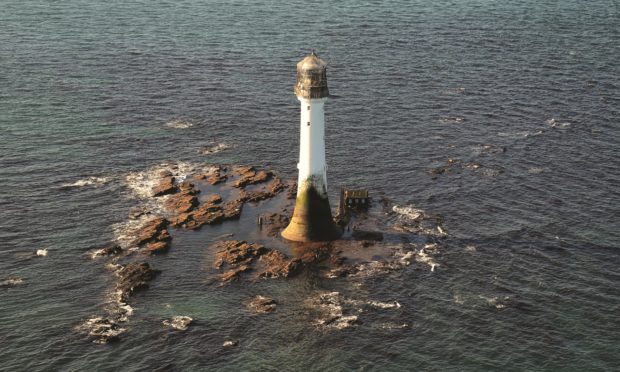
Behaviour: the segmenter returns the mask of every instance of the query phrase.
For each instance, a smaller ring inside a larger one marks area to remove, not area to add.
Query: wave
[[[153,166],[144,171],[131,172],[125,176],[125,186],[130,190],[133,197],[141,201],[140,204],[134,207],[134,211],[127,220],[117,223],[112,226],[116,244],[125,249],[131,248],[138,232],[150,219],[159,214],[165,214],[165,210],[164,205],[169,196],[153,197],[153,189],[158,186],[164,177],[173,176],[176,183],[182,182],[193,174],[211,174],[216,168],[210,165],[198,164],[183,162],[170,162]]]
[[[201,154],[205,155],[209,155],[221,152],[229,148],[231,148],[231,145],[224,143],[217,143],[215,144],[209,145],[201,148],[201,149],[197,151]]]
[[[425,213],[423,210],[416,208],[411,205],[403,206],[394,205],[391,210],[402,216],[413,221],[417,221],[425,217]]]
[[[144,171],[132,172],[125,177],[125,184],[132,192],[134,196],[140,199],[151,199],[153,188],[158,185],[162,178],[167,175],[171,175],[175,177],[176,182],[181,182],[187,178],[191,173],[210,173],[215,167],[183,162],[172,162],[168,163],[163,163],[152,167]]]
[[[464,121],[466,119],[463,117],[458,116],[454,116],[452,117],[448,117],[440,118],[439,121],[441,123],[460,123]]]
[[[190,122],[185,120],[180,120],[176,119],[178,120],[173,120],[166,123],[165,126],[170,128],[179,129],[186,129],[191,127],[194,125]]]
[[[558,122],[555,118],[551,118],[546,121],[546,122],[550,128],[566,128],[572,125],[571,124],[570,122]]]
[[[62,184],[61,187],[68,188],[76,187],[93,186],[100,186],[109,182],[112,179],[109,177],[101,177],[91,176],[86,178],[80,179],[74,182],[66,183]]]

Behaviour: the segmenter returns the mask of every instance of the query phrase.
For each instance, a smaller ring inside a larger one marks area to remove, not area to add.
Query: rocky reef
[[[207,165],[185,168],[175,164],[156,167],[144,173],[128,176],[133,191],[140,203],[129,211],[127,220],[114,225],[115,240],[92,250],[88,254],[93,261],[102,262],[111,274],[112,282],[103,311],[92,316],[76,326],[76,330],[95,342],[104,343],[118,340],[131,328],[128,320],[134,311],[130,304],[134,294],[149,287],[165,267],[153,267],[153,256],[158,255],[157,266],[163,265],[162,258],[175,248],[174,239],[179,230],[197,234],[199,230],[241,219],[247,204],[257,216],[252,230],[223,235],[207,247],[209,267],[207,282],[227,287],[232,282],[290,278],[309,270],[328,280],[358,280],[385,275],[413,264],[424,266],[433,271],[441,267],[441,253],[439,242],[447,234],[441,225],[441,219],[409,206],[397,206],[384,199],[375,203],[375,211],[351,212],[343,226],[343,238],[331,242],[293,243],[281,238],[280,233],[288,225],[295,201],[296,183],[284,181],[273,171],[249,166]],[[361,323],[360,312],[399,308],[396,302],[384,303],[366,299],[354,300],[336,292],[322,292],[304,302],[311,315],[311,324],[328,329],[342,329]],[[279,304],[268,296],[256,295],[244,303],[251,313],[272,313]],[[175,316],[159,320],[167,329],[186,330],[194,320],[189,316]],[[271,208],[256,207],[269,200]],[[409,239],[413,234],[424,235],[424,238]],[[6,280],[3,286],[14,285]],[[243,228],[248,229],[247,218]],[[259,238],[254,243],[250,237]]]

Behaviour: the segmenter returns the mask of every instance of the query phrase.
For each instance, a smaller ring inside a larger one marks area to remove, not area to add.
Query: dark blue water
[[[0,278],[23,277],[23,285],[0,289],[0,370],[218,369],[223,370],[614,370],[619,367],[620,285],[620,93],[620,4],[616,1],[490,1],[290,2],[151,1],[147,2],[69,0],[62,2],[1,0],[0,9]],[[187,236],[187,250],[174,249],[166,261],[173,267],[136,300],[132,329],[119,344],[93,345],[72,330],[75,325],[100,310],[111,279],[102,266],[83,257],[88,249],[114,239],[113,225],[126,220],[128,209],[137,203],[126,177],[165,161],[186,163],[221,162],[268,166],[294,179],[298,140],[298,102],[292,93],[295,63],[313,48],[329,63],[330,100],[326,112],[330,194],[335,202],[340,183],[365,187],[401,206],[414,206],[442,217],[449,236],[442,242],[443,264],[435,273],[419,265],[356,286],[345,281],[336,289],[353,297],[400,301],[402,309],[371,316],[361,325],[340,331],[317,330],[297,306],[308,294],[334,287],[306,274],[289,281],[260,282],[250,289],[241,284],[220,288],[205,286],[196,264],[204,247]],[[241,301],[260,291],[277,296],[285,304],[272,316],[249,316]],[[161,327],[162,316],[189,314],[198,321],[187,333],[169,335]],[[231,337],[241,340],[240,347],[224,351],[221,341]],[[48,248],[49,257],[25,259],[23,253]],[[206,156],[199,150],[221,143],[229,148]],[[408,329],[384,329],[381,322],[409,323]],[[507,297],[519,305],[498,309],[495,301]],[[447,171],[434,177],[428,171],[446,166]],[[174,128],[174,121],[192,123],[190,128]]]

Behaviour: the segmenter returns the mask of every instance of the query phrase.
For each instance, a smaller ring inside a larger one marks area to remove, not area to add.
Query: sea
[[[620,369],[620,4],[617,0],[271,1],[178,1],[0,0],[0,282],[0,371],[611,371]],[[296,62],[313,50],[328,63],[330,98],[326,104],[326,140],[330,202],[335,209],[341,185],[368,189],[374,201],[389,200],[403,219],[417,209],[440,218],[447,236],[440,241],[441,263],[435,270],[419,264],[363,281],[329,281],[308,272],[290,279],[208,285],[204,267],[206,240],[187,238],[152,264],[167,267],[147,290],[131,298],[134,313],[120,341],[103,345],[90,342],[74,328],[101,310],[113,279],[103,265],[86,257],[89,250],[113,242],[130,209],[138,203],[134,184],[147,170],[167,162],[186,168],[204,164],[246,164],[269,168],[288,179],[295,179],[299,140],[299,102],[293,94]],[[359,310],[360,323],[340,330],[316,327],[301,304],[313,294],[337,292],[348,298],[398,303],[399,307],[383,311]],[[250,314],[242,302],[259,293],[279,300],[274,314]],[[161,320],[174,315],[190,315],[195,321],[186,332],[168,331]],[[237,347],[222,347],[225,340],[237,340]]]

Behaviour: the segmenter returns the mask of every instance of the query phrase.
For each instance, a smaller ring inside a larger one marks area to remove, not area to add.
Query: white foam
[[[13,286],[20,285],[24,283],[24,280],[20,278],[8,278],[0,282],[0,287],[9,286]]]
[[[436,262],[434,261],[433,257],[425,252],[425,249],[421,249],[417,254],[416,257],[416,261],[426,264],[431,268],[431,272],[434,272],[436,267],[441,266]]]
[[[36,255],[40,257],[46,257],[48,254],[48,249],[39,249],[36,251]]]
[[[181,120],[177,119],[178,120],[173,120],[166,123],[165,125],[170,128],[179,129],[186,129],[191,127],[194,125],[190,122],[185,120]]]
[[[476,246],[473,245],[469,245],[465,247],[465,251],[468,252],[473,253],[477,251],[477,250]]]
[[[121,248],[126,249],[130,248],[135,240],[138,232],[146,223],[148,221],[154,217],[151,215],[143,215],[136,219],[131,219],[118,223],[112,225],[112,229],[115,237],[115,241]]]
[[[194,164],[185,162],[179,162],[177,163],[165,163],[154,166],[144,171],[132,172],[125,177],[125,184],[132,192],[134,196],[140,199],[150,199],[152,196],[152,190],[162,180],[162,175],[168,172],[174,176],[177,182],[181,182],[187,178],[190,174],[195,172],[208,173],[212,172],[215,167]]]
[[[571,124],[570,122],[558,122],[555,118],[551,118],[546,121],[549,127],[554,128],[566,128],[572,125]]]
[[[100,177],[92,176],[86,178],[80,179],[74,182],[66,183],[65,183],[60,186],[65,187],[81,187],[94,185],[95,186],[99,186],[104,184],[112,180],[108,177]]]
[[[529,136],[542,133],[543,132],[530,133],[532,132],[526,131],[519,131],[517,132],[498,132],[497,134],[498,136],[510,139],[521,139],[529,137]]]
[[[392,210],[400,215],[405,217],[411,220],[416,221],[422,219],[424,216],[424,211],[416,208],[411,205],[403,206],[393,205]]]
[[[392,302],[388,302],[372,301],[373,300],[365,302],[369,305],[376,308],[383,309],[397,309],[401,307],[400,303],[396,301]]]
[[[209,155],[221,152],[229,148],[231,148],[231,145],[224,143],[215,143],[217,144],[213,144],[206,146],[199,150],[199,153],[205,155]]]
[[[463,117],[455,116],[453,117],[446,117],[439,119],[439,122],[442,123],[460,123],[464,121],[466,119]]]
[[[167,319],[162,322],[165,326],[173,328],[179,330],[183,330],[181,331],[187,330],[189,326],[193,320],[194,319],[188,316],[173,316],[172,319]]]

